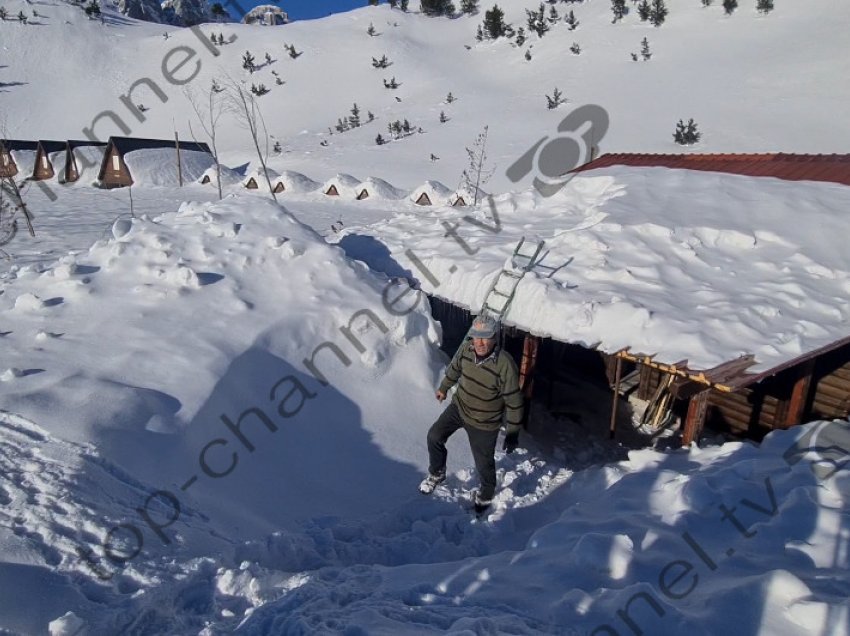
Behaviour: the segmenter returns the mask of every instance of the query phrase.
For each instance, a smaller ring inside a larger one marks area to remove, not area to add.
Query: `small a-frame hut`
[[[58,141],[38,140],[33,171],[31,179],[37,181],[50,179],[55,175],[55,171],[51,154],[55,156],[66,149],[66,142]]]
[[[212,155],[206,143],[190,142],[177,142],[173,140],[133,138],[129,137],[111,137],[106,148],[98,177],[101,186],[107,188],[132,186],[134,181],[124,156],[133,151],[159,149],[175,149],[174,160],[175,170],[179,169],[178,154],[181,150],[201,152]]]
[[[398,200],[404,198],[407,193],[395,187],[385,180],[375,177],[369,177],[364,181],[357,185],[354,190],[357,200],[363,200],[370,197],[388,200]]]
[[[354,198],[358,195],[357,188],[360,183],[358,179],[348,174],[340,173],[335,176],[324,183],[322,187],[323,193],[328,196],[339,196],[347,198]]]
[[[65,146],[65,164],[60,181],[67,183],[72,183],[78,181],[84,170],[89,167],[99,167],[102,162],[103,153],[107,145],[105,142],[100,142],[85,140],[68,140]]]
[[[19,165],[20,154],[28,154],[34,157],[38,147],[38,142],[31,141],[7,139],[7,140],[0,139],[0,177],[16,177],[20,171],[22,177],[27,178],[31,175],[29,173],[32,166],[27,164]]]
[[[411,200],[418,205],[423,206],[430,206],[435,205],[440,206],[448,204],[452,194],[451,190],[441,183],[437,181],[428,180],[412,192],[410,196]]]

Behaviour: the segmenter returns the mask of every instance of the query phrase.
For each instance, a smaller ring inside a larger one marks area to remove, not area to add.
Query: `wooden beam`
[[[703,429],[705,422],[708,405],[708,400],[710,388],[692,396],[689,401],[689,405],[682,438],[682,446],[688,446],[693,442],[698,439]]]
[[[618,406],[620,394],[620,385],[622,374],[622,369],[623,359],[617,356],[616,361],[615,378],[612,399],[612,409],[609,430],[609,435],[610,439],[614,439],[616,430],[616,423]]]
[[[519,385],[526,398],[530,400],[533,384],[534,374],[539,346],[540,338],[527,334],[524,339],[523,350],[520,370]]]
[[[642,400],[648,400],[651,394],[650,385],[653,369],[649,364],[641,362],[640,365],[640,379],[638,389],[637,397]]]
[[[800,365],[791,393],[790,399],[785,410],[784,417],[781,422],[776,422],[775,428],[788,428],[802,422],[807,404],[809,400],[809,395],[812,384],[812,376],[814,369],[814,358]]]

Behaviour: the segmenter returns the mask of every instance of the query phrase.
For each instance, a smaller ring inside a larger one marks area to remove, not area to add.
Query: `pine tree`
[[[518,47],[522,47],[527,39],[525,29],[520,26],[516,33],[515,43]]]
[[[453,95],[452,92],[449,92],[446,98],[446,102],[450,104],[450,103],[454,103],[452,102],[457,100],[456,99]]]
[[[461,12],[465,14],[470,15],[477,13],[479,6],[479,0],[461,0],[460,4],[460,8]]]
[[[378,134],[376,137],[375,141],[377,145],[382,145],[386,143],[381,134]]]
[[[650,50],[648,39],[644,37],[641,43],[641,55],[644,61],[647,61],[651,58],[652,54]]]
[[[738,4],[737,0],[723,0],[723,7],[726,15],[730,15],[738,8]]]
[[[705,7],[711,6],[713,0],[702,0],[702,5]]]
[[[650,13],[651,12],[650,7],[648,0],[641,0],[637,7],[638,15],[641,21],[645,21],[649,19]]]
[[[548,19],[551,24],[557,23],[560,19],[560,16],[557,11],[556,7],[553,5],[550,6],[549,17]]]
[[[400,0],[400,8],[403,12],[407,12],[408,10],[409,4],[409,0]]]
[[[276,154],[280,154],[282,152],[282,148],[280,143],[279,141],[275,141],[273,148],[273,152]]]
[[[486,37],[490,39],[497,39],[505,34],[504,12],[500,9],[498,5],[494,5],[491,9],[485,12],[483,27],[483,32]]]
[[[266,64],[270,64],[272,63],[272,59],[269,53],[266,52],[265,54],[265,58]]]
[[[532,57],[530,49],[527,49],[524,56],[527,61],[529,61],[533,58]]]
[[[20,10],[17,18],[22,24],[26,24],[28,19],[26,15]],[[92,16],[93,12],[90,5],[85,8],[86,15]],[[99,12],[99,6],[98,8],[98,14]],[[96,5],[96,1],[94,4]]]
[[[580,25],[579,21],[575,17],[573,11],[571,10],[566,17],[565,21],[571,31],[576,29]]]
[[[581,53],[581,49],[579,44],[575,42],[571,45],[570,50],[573,54],[578,55]]]
[[[444,111],[441,111],[439,120],[441,124],[442,123],[446,123],[449,119],[446,115]]]
[[[6,11],[5,7],[0,7],[0,20],[6,20],[8,14],[7,13],[7,9]]]
[[[370,22],[369,26],[367,29],[367,34],[370,36],[375,36],[376,34],[376,30],[373,24],[373,23]]]
[[[545,16],[545,8],[542,2],[541,2],[537,11],[533,11],[526,9],[527,21],[528,30],[535,32],[541,39],[550,28]]]
[[[482,197],[481,188],[492,176],[495,171],[495,167],[491,168],[487,168],[487,158],[486,147],[489,127],[485,125],[483,132],[478,135],[474,143],[472,148],[465,147],[469,160],[469,165],[468,169],[464,170],[461,178],[465,188],[473,193],[474,198],[472,206],[476,206]]]
[[[398,0],[388,0],[390,8],[392,9],[397,8],[398,4]]]
[[[756,5],[757,11],[766,15],[772,10],[774,9],[774,4],[773,0],[757,0]]]
[[[455,8],[451,0],[420,0],[420,9],[422,13],[428,16],[450,16],[454,14]]]
[[[556,86],[552,96],[546,95],[547,105],[547,109],[553,109],[557,108],[560,104],[564,103],[568,100],[562,97],[562,94]]]
[[[484,38],[484,34],[483,32],[482,25],[479,24],[477,28],[475,39],[479,42],[482,42]]]
[[[351,115],[348,119],[350,124],[352,128],[360,127],[360,109],[355,102],[351,110]]]
[[[626,0],[612,0],[612,11],[614,15],[613,23],[615,23],[623,18],[627,14],[628,10],[626,4]]]
[[[252,74],[255,70],[255,59],[253,55],[248,51],[246,51],[242,58],[243,64],[242,63],[243,69],[250,71],[248,72]]]
[[[664,0],[652,0],[651,8],[649,18],[650,23],[654,26],[659,27],[665,20],[669,12],[665,4]]]
[[[676,126],[676,130],[674,133],[674,141],[681,145],[692,145],[698,142],[701,136],[701,133],[697,131],[697,125],[691,117],[686,125],[681,118]]]

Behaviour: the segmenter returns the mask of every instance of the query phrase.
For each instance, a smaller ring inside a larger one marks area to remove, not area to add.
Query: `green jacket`
[[[510,354],[497,348],[483,361],[478,362],[471,342],[465,342],[458,350],[446,370],[445,376],[438,390],[446,394],[453,385],[459,385],[452,401],[457,405],[463,420],[468,425],[485,430],[497,430],[501,425],[503,413],[506,415],[508,433],[519,431],[523,415],[523,397],[518,384],[517,366]]]

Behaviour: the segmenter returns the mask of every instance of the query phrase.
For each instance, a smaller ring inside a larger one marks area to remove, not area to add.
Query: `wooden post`
[[[650,386],[653,370],[649,365],[641,363],[640,362],[639,381],[637,397],[642,400],[648,400],[651,395]]]
[[[688,446],[694,441],[698,439],[703,429],[705,422],[708,405],[708,398],[710,393],[710,389],[706,389],[694,395],[690,399],[682,439],[682,446]]]
[[[519,385],[526,399],[530,399],[533,386],[533,382],[539,344],[539,338],[526,333],[524,340],[522,357],[520,370]]]
[[[619,401],[619,396],[622,371],[622,365],[623,361],[621,357],[617,356],[616,361],[615,378],[613,392],[612,409],[609,430],[609,438],[614,440],[616,429],[617,409]]]
[[[788,428],[802,422],[809,396],[814,368],[814,358],[798,366],[797,378],[795,381],[792,389],[790,398],[785,408],[777,411],[778,416],[783,409],[785,412],[781,420],[775,423],[775,428]]]
[[[183,186],[182,169],[181,159],[180,154],[180,149],[178,135],[177,131],[175,129],[175,142],[177,157],[178,180],[181,187]]]

